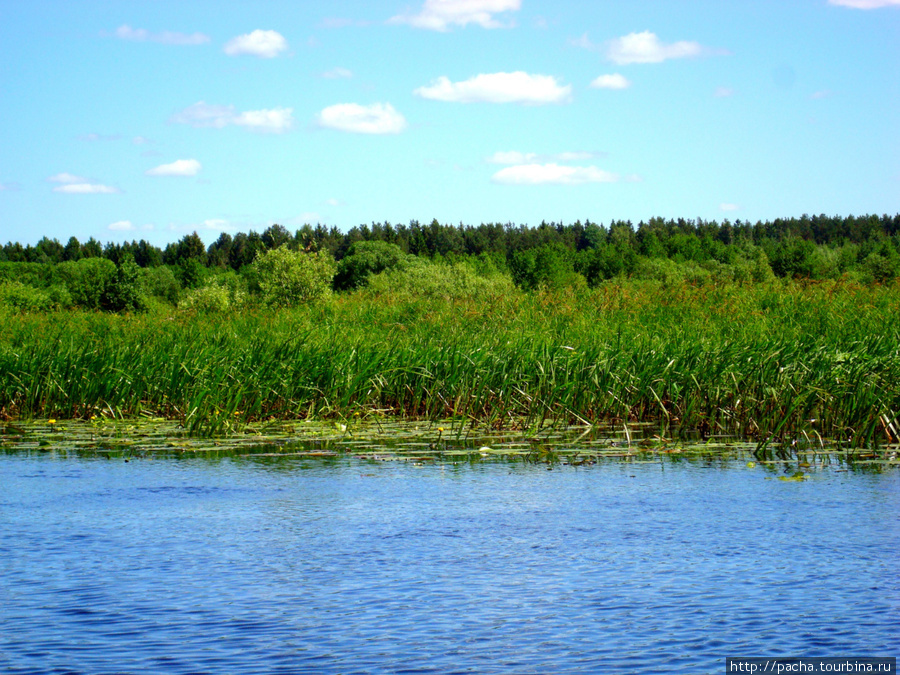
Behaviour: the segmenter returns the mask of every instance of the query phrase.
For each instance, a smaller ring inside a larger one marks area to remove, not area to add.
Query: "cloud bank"
[[[417,88],[413,93],[422,98],[441,101],[469,103],[476,102],[503,103],[516,103],[530,105],[536,105],[567,102],[571,98],[572,86],[561,86],[553,76],[535,75],[520,71],[510,73],[502,72],[490,74],[480,74],[465,81],[453,82],[443,75],[429,85]]]
[[[465,26],[471,23],[487,29],[501,28],[507,25],[495,19],[494,14],[520,10],[522,0],[426,0],[419,14],[404,14],[395,16],[388,20],[388,24],[406,24],[414,27],[445,32],[452,26]]]

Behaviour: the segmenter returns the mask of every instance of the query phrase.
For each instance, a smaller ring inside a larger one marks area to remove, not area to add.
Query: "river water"
[[[726,656],[896,656],[900,637],[900,470],[857,470],[839,461],[809,468],[804,481],[783,481],[784,468],[747,465],[747,459],[605,461],[583,466],[523,463],[380,462],[355,459],[151,457],[129,459],[22,452],[0,456],[0,670],[17,673],[721,673]]]

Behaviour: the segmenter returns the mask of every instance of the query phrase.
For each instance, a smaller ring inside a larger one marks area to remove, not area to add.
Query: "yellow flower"
[[[56,419],[49,419],[48,422],[48,424],[52,424],[50,425],[56,424]]]

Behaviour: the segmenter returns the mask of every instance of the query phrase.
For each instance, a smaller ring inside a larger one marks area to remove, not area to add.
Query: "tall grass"
[[[218,434],[245,422],[268,418],[349,416],[373,412],[416,418],[456,417],[494,426],[553,421],[651,421],[660,423],[664,434],[723,432],[758,438],[822,438],[862,445],[892,440],[900,426],[900,297],[894,288],[831,283],[701,286],[635,282],[605,285],[589,291],[529,295],[511,291],[484,299],[413,298],[368,290],[340,296],[295,310],[249,311],[227,316],[181,314],[124,316],[96,313],[15,314],[0,320],[0,414],[10,417],[152,416],[178,418],[195,433]]]

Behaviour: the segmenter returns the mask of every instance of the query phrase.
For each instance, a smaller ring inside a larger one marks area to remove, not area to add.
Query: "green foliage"
[[[104,309],[111,311],[138,311],[144,308],[141,295],[140,270],[130,254],[126,254],[116,270],[115,279],[107,285],[104,295],[101,301]]]
[[[211,284],[198,289],[189,290],[178,305],[179,309],[201,313],[223,313],[231,309],[231,302],[227,287]]]
[[[35,312],[56,310],[61,308],[60,300],[60,287],[55,287],[56,293],[52,292],[47,289],[38,289],[16,281],[1,281],[0,286],[0,306],[16,312]],[[61,289],[63,293],[65,289]]]
[[[885,247],[880,251],[870,253],[865,259],[862,266],[865,273],[871,276],[873,280],[879,283],[886,283],[896,278],[900,269],[900,257],[892,247]]]
[[[338,264],[333,283],[335,290],[347,290],[364,286],[368,281],[370,276],[388,270],[396,268],[405,263],[408,257],[397,245],[381,241],[361,241],[353,244],[348,250],[346,255]]]
[[[61,263],[57,269],[66,286],[74,304],[82,308],[90,310],[98,310],[103,308],[110,288],[117,280],[117,269],[115,264],[109,260],[102,258],[84,258],[79,260]]]
[[[173,306],[177,304],[181,287],[171,268],[163,266],[140,269],[139,286],[141,295],[148,299],[153,298],[164,301]]]
[[[162,330],[159,315],[121,317],[110,313],[66,312],[50,316],[7,309],[0,324],[0,412],[25,416],[82,416],[100,405],[122,415],[154,414],[181,419],[189,428],[212,429],[223,420],[341,416],[362,410],[413,417],[454,417],[496,427],[512,422],[539,425],[545,420],[603,422],[629,420],[658,423],[667,439],[705,429],[766,439],[775,434],[782,440],[824,437],[866,446],[887,438],[900,413],[900,366],[897,286],[863,285],[843,282],[706,285],[622,278],[583,292],[519,293],[507,278],[504,293],[482,295],[475,273],[464,264],[423,263],[407,270],[392,270],[373,277],[369,289],[268,315],[263,322],[257,312],[208,312],[200,321],[192,314],[176,313]],[[394,288],[399,278],[407,278],[408,297]],[[20,284],[12,293],[36,293]],[[420,283],[434,291],[420,294]]]
[[[331,288],[336,266],[333,258],[325,252],[310,253],[290,250],[286,244],[276,249],[260,253],[255,263],[256,281],[262,294],[264,302],[272,306],[289,307],[325,297],[331,293]]]
[[[248,302],[245,280],[230,269],[209,278],[202,288],[188,290],[178,304],[179,309],[201,313],[222,313],[243,308]]]
[[[575,255],[571,250],[560,244],[546,244],[538,248],[520,251],[514,254],[510,263],[513,281],[524,290],[551,289],[559,289],[570,286],[586,286],[586,281],[583,275],[575,271],[574,263]]]
[[[632,278],[658,281],[667,286],[689,283],[695,285],[709,283],[713,278],[712,272],[702,266],[690,261],[680,263],[667,258],[641,258],[635,268]],[[718,275],[722,277],[723,271],[717,269]]]
[[[16,281],[37,288],[45,288],[61,281],[58,272],[59,266],[49,263],[9,262],[0,262],[0,281],[5,280]]]
[[[514,287],[509,277],[498,273],[487,276],[478,275],[471,265],[464,263],[447,264],[435,263],[416,259],[414,262],[403,267],[383,272],[370,278],[368,286],[374,294],[392,295],[409,299],[417,297],[426,298],[457,299],[478,298],[484,300],[491,297],[507,296],[514,292]]]
[[[179,259],[175,268],[178,281],[184,289],[192,289],[201,287],[205,282],[208,275],[206,267],[196,258],[191,257]]]

